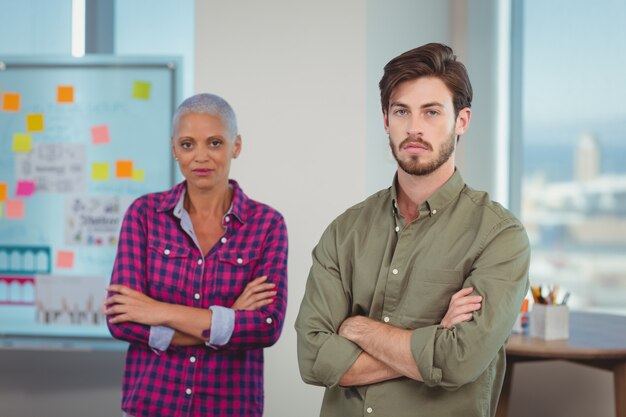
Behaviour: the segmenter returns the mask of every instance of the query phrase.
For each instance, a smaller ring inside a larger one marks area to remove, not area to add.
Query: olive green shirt
[[[381,416],[390,417],[415,416],[494,416],[505,372],[505,355],[504,346],[528,289],[529,243],[524,227],[511,213],[490,199],[487,193],[476,191],[466,186],[459,172],[457,172],[420,207],[418,219],[406,225],[396,206],[396,185],[375,194],[345,212],[332,222],[313,251],[313,261],[296,324],[298,336],[298,361],[303,380],[310,384],[327,386],[321,411],[323,417]],[[358,346],[337,334],[340,325],[347,317],[361,315],[412,331],[411,350],[424,382],[417,381],[404,377],[360,387],[340,387],[338,382],[362,351]],[[452,295],[463,287],[470,287],[485,298],[471,321],[460,323],[450,330],[438,326],[446,312]]]

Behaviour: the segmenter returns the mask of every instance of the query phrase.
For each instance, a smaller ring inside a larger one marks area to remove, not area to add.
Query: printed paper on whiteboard
[[[133,199],[129,197],[116,196],[106,197],[88,197],[77,196],[65,198],[65,244],[70,245],[95,246],[116,246],[123,217]]]
[[[38,192],[69,193],[76,193],[83,192],[86,186],[85,163],[85,146],[80,144],[48,143],[32,144],[32,151],[27,154],[15,154],[15,161],[16,179],[33,181]]]

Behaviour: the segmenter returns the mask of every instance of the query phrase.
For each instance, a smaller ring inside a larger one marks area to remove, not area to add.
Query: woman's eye
[[[211,147],[219,147],[222,143],[222,141],[217,139],[210,142]]]
[[[192,145],[192,144],[188,142],[184,142],[180,144],[181,148],[185,149],[186,150],[191,149]]]

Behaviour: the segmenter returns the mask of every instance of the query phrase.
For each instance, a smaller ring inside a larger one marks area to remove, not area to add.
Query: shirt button
[[[266,323],[268,324],[272,324],[273,321],[272,318],[268,317],[267,319],[266,317]]]
[[[397,269],[393,269],[392,272],[392,274],[397,275],[399,271]]]
[[[191,388],[187,388],[185,391],[185,392],[187,395],[191,395],[192,391]]]
[[[390,321],[389,317],[385,316],[387,317],[384,317],[383,321],[386,323],[388,323]]]
[[[434,216],[437,212],[437,211],[436,209],[432,210],[431,214],[432,213]]]
[[[190,359],[189,359],[191,363],[195,363],[196,362],[196,358],[195,356],[191,356]]]
[[[399,232],[400,228],[399,226],[396,226],[395,229],[396,232]]]
[[[202,259],[198,259],[198,265],[200,265],[204,262],[203,261]]]
[[[369,406],[366,410],[368,414],[371,414],[373,411],[374,410],[370,407]]]
[[[198,293],[194,294],[194,298],[195,300],[199,300],[201,296],[199,295],[201,294]]]
[[[164,252],[165,255],[169,255],[171,253],[170,249],[165,249]]]
[[[237,262],[238,264],[242,264],[243,263],[243,259],[241,258],[237,258]]]
[[[225,243],[227,242],[227,238],[223,237],[220,239],[221,243]]]

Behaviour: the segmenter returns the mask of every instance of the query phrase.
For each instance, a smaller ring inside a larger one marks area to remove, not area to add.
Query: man
[[[327,386],[321,410],[321,416],[494,416],[505,370],[505,343],[528,288],[529,244],[524,228],[515,217],[486,194],[467,187],[455,166],[455,150],[458,138],[469,129],[472,88],[465,68],[446,45],[427,44],[394,58],[386,65],[380,85],[384,124],[398,169],[391,187],[377,193],[343,213],[327,228],[313,253],[313,262],[297,321],[299,367],[305,383]]]

